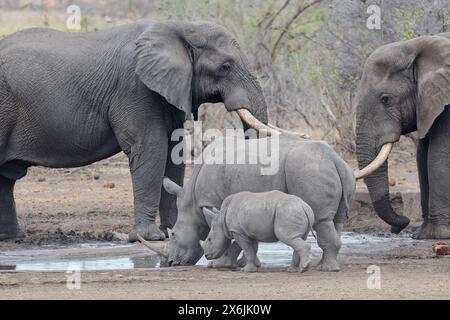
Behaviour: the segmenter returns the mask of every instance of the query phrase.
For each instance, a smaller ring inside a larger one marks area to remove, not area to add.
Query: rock
[[[44,177],[38,177],[37,180],[37,182],[45,182],[46,180],[46,178]]]
[[[448,243],[441,241],[439,241],[432,245],[432,249],[435,254],[438,255],[450,255],[450,245],[448,245]]]
[[[100,174],[98,173],[94,173],[93,176],[94,181],[95,180],[99,180],[100,178]]]
[[[112,189],[115,188],[115,183],[113,182],[107,182],[104,184],[104,188]]]

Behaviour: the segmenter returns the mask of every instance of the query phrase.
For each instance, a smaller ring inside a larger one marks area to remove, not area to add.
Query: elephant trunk
[[[410,222],[408,218],[397,214],[393,209],[391,204],[389,195],[388,172],[388,160],[386,159],[377,169],[371,170],[371,173],[364,178],[369,191],[373,206],[378,216],[384,221],[391,226],[391,232],[398,233],[404,229]],[[374,161],[379,153],[375,148],[371,148],[368,143],[361,142],[361,137],[357,137],[357,153],[359,168],[363,170],[374,163]]]
[[[245,128],[252,128],[264,135],[271,136],[279,134],[283,132],[297,135],[303,138],[307,138],[309,137],[305,134],[287,131],[268,123],[268,110],[265,98],[261,87],[255,76],[251,72],[243,71],[242,73],[244,81],[240,82],[235,88],[224,93],[223,96],[224,104],[228,111],[236,111],[243,122]]]

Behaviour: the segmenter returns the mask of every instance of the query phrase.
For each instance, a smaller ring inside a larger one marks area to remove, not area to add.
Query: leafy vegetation
[[[395,29],[399,40],[405,41],[417,37],[417,28],[418,22],[422,20],[426,14],[425,9],[419,9],[411,7],[403,7],[395,9],[395,16],[397,24]]]
[[[315,138],[325,139],[340,151],[350,154],[354,153],[354,135],[355,91],[363,64],[368,55],[379,45],[393,41],[410,39],[420,34],[445,31],[450,28],[449,5],[446,0],[419,0],[416,4],[403,0],[393,0],[381,6],[382,30],[369,30],[365,27],[367,3],[363,1],[343,0],[178,0],[78,0],[82,13],[81,32],[93,31],[131,22],[143,18],[189,20],[205,20],[222,24],[234,34],[248,56],[259,78],[268,102],[271,121],[282,127],[306,132]],[[69,0],[0,0],[0,37],[24,28],[35,27],[50,27],[66,31],[67,6],[73,3]],[[203,117],[208,117],[207,111]]]

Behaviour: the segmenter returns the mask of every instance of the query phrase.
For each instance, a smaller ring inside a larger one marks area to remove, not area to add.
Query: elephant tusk
[[[287,130],[282,129],[271,124],[266,125],[261,122],[252,115],[251,112],[244,108],[236,110],[241,119],[247,123],[251,127],[261,133],[265,133],[269,136],[276,135],[283,133],[295,135],[304,138],[308,139],[310,138],[307,134],[299,133]]]
[[[393,146],[393,143],[388,143],[383,145],[379,153],[375,159],[367,166],[364,168],[360,170],[355,171],[354,173],[356,180],[358,180],[367,176],[371,174],[376,171],[379,167],[381,167],[386,160],[387,160],[389,155],[392,150]]]
[[[156,243],[151,243],[148,241],[147,241],[142,237],[138,234],[137,233],[137,237],[142,244],[151,250],[162,256],[166,258],[168,258],[168,256],[166,244],[164,244],[160,242],[157,243],[162,245],[156,245]]]
[[[292,131],[284,129],[282,129],[276,126],[269,123],[267,126],[272,129],[277,130],[281,133],[284,133],[299,136],[300,138],[309,139],[310,139],[310,136],[308,134],[297,132]]]
[[[280,134],[280,132],[271,128],[268,126],[264,124],[253,116],[249,110],[242,108],[237,110],[237,112],[241,119],[247,123],[250,127],[256,130],[260,133],[265,133],[269,136]]]

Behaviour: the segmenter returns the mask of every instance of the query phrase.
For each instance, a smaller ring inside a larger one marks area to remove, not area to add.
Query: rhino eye
[[[380,100],[381,100],[381,103],[386,106],[390,104],[391,100],[389,96],[387,95],[383,95]]]

